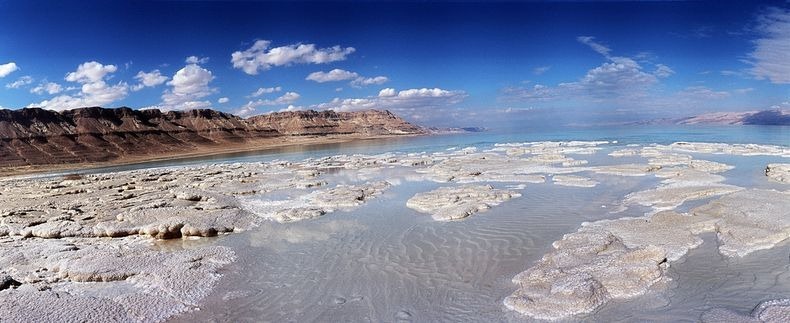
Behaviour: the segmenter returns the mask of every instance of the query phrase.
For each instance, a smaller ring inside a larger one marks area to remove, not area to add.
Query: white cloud
[[[23,76],[11,83],[6,84],[5,87],[11,89],[17,89],[30,84],[35,80],[30,76]]]
[[[76,71],[67,74],[65,81],[81,83],[80,92],[74,95],[61,95],[41,102],[28,105],[28,107],[40,107],[48,109],[61,111],[64,110],[92,106],[103,106],[122,99],[126,97],[128,93],[129,87],[125,82],[120,82],[114,85],[110,85],[106,83],[106,78],[117,70],[116,65],[104,65],[98,62],[90,61],[79,65]],[[44,91],[55,90],[55,85]]]
[[[246,74],[255,75],[261,71],[270,69],[273,66],[286,66],[294,64],[320,64],[343,60],[356,50],[352,47],[348,47],[344,48],[336,45],[328,48],[318,48],[313,44],[294,44],[278,47],[270,48],[271,41],[265,40],[257,40],[248,50],[232,52],[231,59],[234,67],[243,70]]]
[[[551,69],[551,66],[540,66],[533,69],[533,74],[536,75],[541,75]]]
[[[221,97],[223,98],[219,98],[217,102],[220,104],[228,103],[230,100],[230,99],[226,97]]]
[[[544,101],[558,98],[559,94],[557,89],[547,86],[539,84],[536,84],[530,87],[509,87],[504,89],[503,93],[510,101]]]
[[[189,64],[176,72],[167,84],[172,87],[162,95],[162,104],[155,107],[164,110],[183,110],[209,108],[211,105],[211,101],[199,100],[214,93],[216,90],[209,87],[209,83],[214,79],[212,72],[195,64]]]
[[[298,106],[290,105],[289,106],[285,108],[278,111],[279,112],[289,112],[305,110],[306,108],[302,106]]]
[[[194,56],[190,56],[185,59],[185,63],[190,64],[204,64],[208,62],[210,58],[206,57],[200,58],[201,57]]]
[[[782,84],[790,83],[790,9],[770,8],[758,18],[758,29],[763,37],[754,41],[755,47],[754,51],[750,53],[748,62],[753,66],[750,71],[753,76],[759,79],[766,79],[773,83]]]
[[[261,88],[257,89],[256,91],[252,93],[249,97],[258,97],[262,95],[277,92],[279,92],[283,89],[279,86],[275,86],[277,87]]]
[[[243,118],[254,115],[254,114],[257,110],[258,109],[254,106],[244,105],[246,106],[243,106],[237,110],[233,111],[233,114]]]
[[[592,49],[602,55],[608,58],[611,51],[610,48],[600,43],[596,42],[594,37],[588,36],[580,36],[576,39],[582,43],[589,46]]]
[[[60,93],[63,89],[61,85],[56,83],[50,82],[46,82],[42,83],[30,90],[31,93],[38,94],[40,95],[46,93],[51,95],[54,94]]]
[[[273,100],[267,99],[259,99],[254,101],[250,101],[239,109],[234,112],[234,114],[244,117],[251,115],[256,112],[258,107],[263,106],[275,106],[290,105],[296,101],[301,97],[299,93],[293,92],[287,92],[279,97]]]
[[[154,87],[163,83],[168,80],[168,76],[161,75],[161,73],[158,69],[148,72],[139,71],[134,78],[140,83],[131,87],[132,91],[138,91],[146,87]]]
[[[460,102],[468,95],[463,91],[453,91],[436,88],[431,88],[410,89],[398,91],[392,88],[387,88],[380,91],[377,97],[359,98],[350,98],[344,99],[336,98],[329,102],[311,106],[310,109],[329,109],[337,111],[352,111],[372,109],[388,109],[398,111],[413,111],[425,109],[449,106]]]
[[[380,90],[380,91],[378,95],[380,97],[391,97],[397,95],[397,93],[395,89],[393,88],[387,88]]]
[[[652,73],[656,76],[660,78],[665,78],[670,76],[675,73],[673,69],[670,68],[670,67],[663,64],[656,64],[656,70]]]
[[[755,88],[739,88],[734,90],[734,92],[738,94],[744,94],[749,93],[755,90],[753,89]]]
[[[611,56],[611,49],[599,43],[595,42],[593,37],[582,36],[577,38],[578,41],[588,46],[606,58],[606,62],[587,71],[587,73],[577,81],[561,83],[555,86],[536,84],[531,86],[511,87],[503,89],[505,100],[512,101],[589,100],[597,102],[606,102],[632,104],[635,100],[645,97],[651,87],[659,82],[658,77],[667,77],[675,72],[664,64],[656,64],[656,72],[647,72],[638,62],[630,57]]]
[[[356,79],[351,82],[351,86],[356,87],[360,87],[370,85],[380,85],[389,81],[388,77],[382,76],[378,76],[369,78],[360,77]]]
[[[731,93],[724,91],[716,91],[706,87],[702,86],[692,86],[684,89],[676,94],[679,98],[688,99],[696,101],[703,101],[721,99],[729,97]]]
[[[79,65],[77,70],[74,72],[68,73],[65,79],[71,82],[76,82],[85,84],[88,83],[93,83],[102,82],[105,76],[109,74],[117,71],[117,67],[114,65],[104,65],[98,62],[90,61]]]
[[[4,64],[0,64],[0,78],[1,78],[5,77],[13,72],[18,70],[19,68],[15,62],[11,62]]]
[[[658,82],[657,78],[652,74],[644,72],[641,66],[635,61],[629,58],[623,57],[611,57],[609,62],[605,63],[600,66],[588,71],[586,75],[577,82],[565,83],[559,85],[571,91],[576,91],[583,95],[587,95],[597,99],[608,98],[614,96],[629,96],[640,93],[646,88]]]
[[[357,78],[360,76],[356,73],[340,69],[334,69],[328,72],[319,71],[310,74],[304,79],[314,81],[319,83],[348,80]]]
[[[349,84],[353,87],[360,87],[370,85],[380,85],[390,80],[384,76],[379,76],[367,78],[368,77],[361,76],[357,73],[339,69],[334,69],[328,72],[319,71],[310,74],[304,79],[314,81],[320,83],[352,80]]]

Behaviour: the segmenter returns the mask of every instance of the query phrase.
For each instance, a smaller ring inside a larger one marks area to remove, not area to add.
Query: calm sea
[[[616,141],[620,144],[667,144],[680,141],[769,144],[786,146],[790,145],[790,126],[703,126],[647,125],[643,126],[580,127],[549,129],[535,129],[531,128],[487,131],[481,132],[378,139],[328,144],[304,145],[263,150],[261,151],[224,154],[211,156],[142,163],[113,167],[107,167],[84,170],[85,173],[109,172],[144,168],[192,165],[206,163],[258,162],[278,159],[285,160],[298,160],[342,154],[377,154],[389,152],[430,152],[474,146],[482,149],[490,147],[497,143],[516,142],[545,141],[594,140]]]

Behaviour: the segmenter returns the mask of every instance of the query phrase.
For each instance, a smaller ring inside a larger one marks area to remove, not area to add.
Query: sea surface
[[[790,126],[756,126],[752,125],[736,126],[673,125],[636,125],[634,126],[606,126],[500,129],[493,129],[488,131],[463,133],[362,140],[340,143],[304,145],[276,148],[252,152],[244,152],[162,161],[144,162],[121,166],[103,167],[82,170],[78,173],[96,173],[158,167],[194,165],[210,163],[255,162],[278,160],[298,160],[344,154],[377,154],[389,152],[401,152],[406,153],[443,151],[450,148],[466,147],[491,148],[495,143],[549,141],[569,141],[574,140],[597,141],[615,141],[623,145],[632,144],[668,144],[679,141],[765,144],[790,146]],[[63,173],[47,173],[40,176],[60,175]]]
[[[519,197],[461,221],[440,222],[406,207],[405,202],[412,195],[452,184],[403,180],[402,170],[395,168],[377,173],[365,181],[384,179],[399,183],[354,211],[330,213],[317,219],[288,223],[266,222],[250,231],[213,238],[159,242],[156,247],[166,249],[190,248],[208,244],[228,245],[237,251],[238,261],[224,268],[217,288],[195,311],[172,319],[181,322],[205,321],[224,322],[520,322],[533,320],[503,307],[503,299],[517,288],[510,280],[552,250],[551,243],[578,229],[582,222],[642,215],[649,210],[637,206],[613,214],[626,194],[656,186],[659,180],[654,177],[615,177],[582,173],[602,183],[594,188],[563,187],[549,183],[527,185]],[[740,258],[728,258],[718,254],[715,234],[707,234],[704,244],[670,267],[668,274],[672,280],[635,299],[610,302],[594,313],[576,316],[566,321],[632,322],[637,321],[697,322],[704,311],[723,306],[746,314],[762,300],[790,297],[790,247],[787,243]],[[612,150],[631,144],[669,143],[683,141],[790,145],[790,127],[754,126],[635,126],[619,127],[502,131],[369,140],[344,143],[281,148],[255,153],[245,153],[87,170],[95,172],[214,163],[294,160],[342,154],[376,154],[386,152],[434,152],[467,147],[490,148],[496,143],[541,141],[598,140],[616,142],[594,156],[579,156],[595,165]],[[757,156],[693,155],[698,158],[722,162],[737,167],[725,173],[728,183],[749,187],[787,189],[786,185],[768,182],[762,172],[767,162],[790,162],[782,157]],[[340,171],[325,178],[331,185],[357,183],[361,180],[351,171]],[[701,201],[679,207],[681,212],[707,201]],[[496,188],[506,187],[505,183],[492,183]],[[282,194],[301,194],[295,191]]]

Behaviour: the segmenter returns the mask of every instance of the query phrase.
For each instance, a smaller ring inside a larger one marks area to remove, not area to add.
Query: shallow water
[[[502,300],[516,289],[512,277],[529,267],[552,249],[551,243],[578,229],[582,222],[642,215],[649,209],[634,206],[614,214],[626,194],[656,186],[659,180],[653,176],[627,177],[579,173],[602,182],[595,188],[563,187],[549,183],[528,184],[519,197],[462,221],[440,222],[406,207],[405,201],[415,194],[454,184],[410,180],[410,171],[394,167],[361,179],[354,171],[339,171],[326,180],[334,185],[385,179],[397,184],[380,196],[350,212],[338,211],[316,219],[284,224],[269,222],[246,232],[216,238],[160,243],[161,248],[181,248],[206,243],[230,246],[237,252],[239,260],[223,269],[224,275],[215,291],[196,311],[177,317],[172,321],[237,321],[241,322],[340,321],[454,321],[517,322],[533,320],[505,308]],[[672,281],[653,286],[648,294],[631,299],[611,301],[592,314],[573,316],[569,321],[698,321],[703,312],[712,308],[725,307],[746,313],[763,300],[790,296],[790,247],[787,243],[740,258],[727,258],[718,253],[715,235],[707,234],[703,245],[671,265],[668,274]],[[448,148],[471,146],[490,147],[492,143],[523,140],[531,135],[476,134],[472,135],[398,139],[381,147],[368,146],[372,141],[344,148],[344,153],[376,153],[385,150],[414,151],[440,151]],[[692,154],[697,158],[726,163],[737,167],[720,175],[727,176],[726,183],[742,186],[786,190],[786,185],[767,181],[762,172],[768,162],[787,162],[786,158],[766,156],[739,156]],[[734,127],[729,136],[710,130],[682,133],[666,132],[654,142],[665,143],[681,140],[746,142],[787,145],[790,134],[786,128],[759,129]],[[227,161],[312,157],[337,153],[334,148],[320,147],[315,150],[257,157],[245,156],[228,157]],[[649,142],[651,131],[638,136],[581,138],[618,140],[620,145]],[[589,160],[591,165],[614,162],[606,154],[617,147],[608,147],[594,156],[573,156]],[[676,210],[684,211],[713,199],[685,203]],[[616,164],[642,160],[638,157],[615,158]],[[570,134],[565,138],[544,134],[540,139],[581,139]],[[506,188],[509,183],[497,183],[495,188]],[[744,139],[737,136],[739,132],[751,134]]]
[[[649,125],[639,126],[571,127],[544,129],[493,129],[485,132],[390,138],[352,141],[339,143],[289,146],[258,151],[222,154],[210,156],[138,163],[128,165],[85,169],[75,173],[101,173],[146,168],[194,165],[210,163],[255,162],[277,160],[298,160],[343,154],[376,154],[390,152],[400,152],[409,153],[443,151],[449,149],[473,146],[485,149],[497,143],[515,142],[583,140],[588,141],[616,141],[622,145],[633,144],[668,144],[681,141],[740,143],[751,143],[773,145],[790,145],[790,126],[715,126]],[[59,175],[62,173],[47,173],[39,176]]]

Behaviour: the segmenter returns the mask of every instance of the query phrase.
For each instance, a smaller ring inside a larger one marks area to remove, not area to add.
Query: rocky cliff
[[[422,128],[412,125],[387,111],[366,111],[337,113],[333,111],[307,111],[276,113],[244,119],[234,115],[207,109],[184,111],[135,110],[128,108],[107,109],[98,107],[91,107],[58,112],[36,108],[16,110],[0,110],[0,167],[91,162],[105,162],[125,158],[140,158],[174,155],[199,151],[209,151],[214,148],[242,147],[278,137],[297,135],[372,134],[379,135],[418,134],[423,132]]]
[[[256,126],[272,127],[280,133],[288,135],[339,134],[358,134],[373,135],[422,133],[423,129],[409,123],[388,111],[371,110],[354,112],[317,111],[310,110],[306,111],[281,112],[255,116],[247,119]]]

